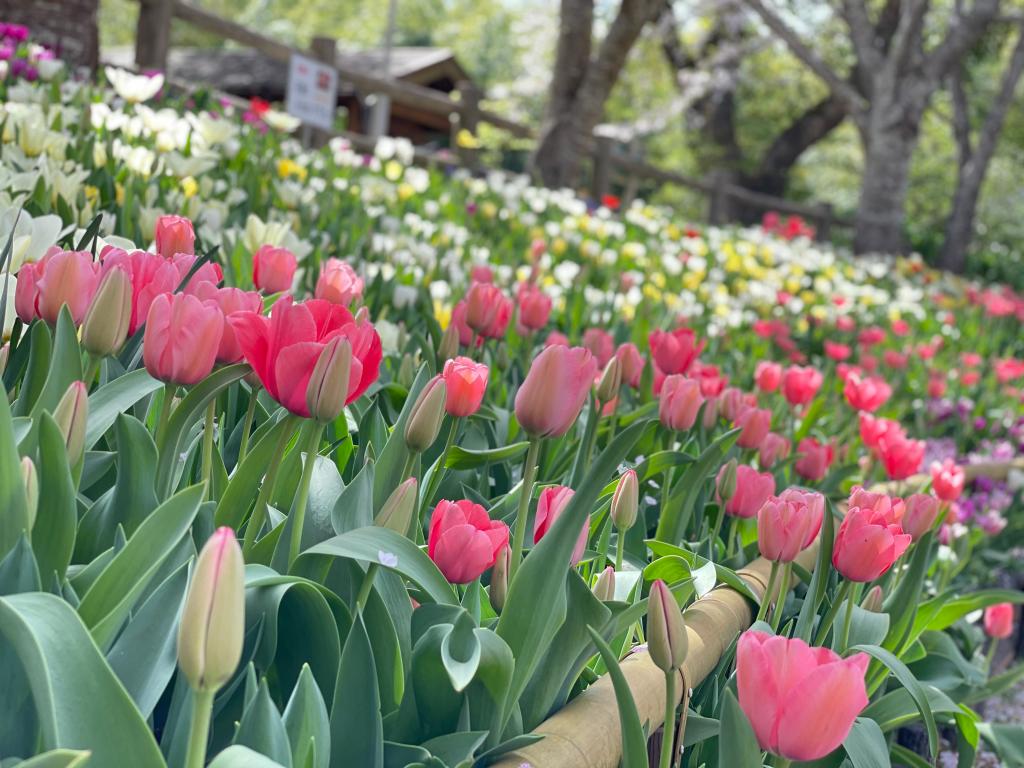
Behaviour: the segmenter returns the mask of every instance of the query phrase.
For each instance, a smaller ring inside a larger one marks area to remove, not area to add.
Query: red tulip
[[[936,496],[943,501],[956,501],[962,493],[966,478],[964,470],[951,459],[946,459],[943,463],[933,462],[930,467],[930,472],[932,479],[932,486]]]
[[[256,289],[268,293],[284,292],[290,290],[297,267],[297,257],[286,248],[269,245],[262,245],[253,256],[253,281]]]
[[[851,407],[861,411],[874,412],[888,400],[892,391],[890,387],[884,380],[874,377],[862,378],[856,374],[851,374],[846,379],[844,387],[844,394]]]
[[[543,291],[532,283],[524,283],[520,288],[517,296],[519,312],[519,322],[526,330],[535,331],[544,328],[548,322],[552,307],[552,299]]]
[[[788,457],[790,450],[790,441],[777,433],[769,432],[765,437],[760,446],[758,461],[762,469],[769,469],[779,460]]]
[[[218,307],[206,305],[196,297],[184,294],[162,294],[153,301],[147,318],[143,344],[143,359],[147,371],[158,380],[187,386],[198,383],[212,371],[223,331],[222,313]]]
[[[998,639],[1005,639],[1012,635],[1014,627],[1014,609],[1012,603],[1000,603],[986,607],[984,612],[983,623],[985,632],[991,637]]]
[[[324,346],[333,338],[341,336],[349,340],[352,352],[348,394],[345,403],[352,403],[378,378],[382,352],[380,338],[370,321],[356,321],[345,307],[316,299],[296,304],[287,294],[276,302],[269,318],[254,312],[241,312],[230,315],[229,319],[245,357],[269,394],[289,411],[304,418],[310,416],[307,400],[308,384]]]
[[[659,409],[659,419],[665,428],[675,431],[686,431],[692,428],[696,420],[697,414],[704,400],[701,394],[699,382],[695,380],[677,374],[668,376],[664,381],[660,394]]]
[[[590,352],[580,347],[548,346],[533,361],[529,371],[516,395],[514,408],[517,420],[526,433],[535,437],[561,436],[566,433],[576,420],[587,398],[597,371],[597,364]]]
[[[494,326],[502,307],[504,297],[499,287],[489,283],[473,283],[466,296],[466,321],[470,329],[481,335]]]
[[[499,293],[497,310],[494,314],[492,320],[489,325],[485,327],[481,333],[482,338],[500,339],[505,336],[514,309],[512,300],[504,295]]]
[[[167,259],[171,259],[177,254],[194,254],[195,235],[192,223],[188,218],[174,215],[165,215],[158,218],[155,227],[155,248],[158,254]]]
[[[935,496],[923,494],[914,494],[907,498],[905,504],[906,508],[901,521],[904,531],[912,536],[915,541],[922,536],[932,528],[940,512],[940,501]]]
[[[19,317],[27,324],[38,317],[51,324],[55,324],[62,306],[67,303],[72,319],[77,326],[81,323],[97,289],[100,278],[100,264],[93,261],[90,252],[61,251],[57,250],[49,253],[35,264],[27,263],[19,271],[15,294],[15,308]]]
[[[891,521],[884,513],[876,510],[851,507],[841,525],[836,538],[832,558],[833,566],[846,578],[851,581],[864,583],[872,581],[888,571],[909,546],[912,540],[910,535],[905,533],[900,525]]]
[[[704,348],[704,342],[697,343],[694,330],[687,328],[681,328],[670,332],[656,330],[649,335],[649,343],[653,357],[659,368],[668,375],[686,373]]]
[[[323,300],[346,307],[363,294],[364,282],[355,272],[349,264],[337,258],[329,258],[321,267],[321,271],[315,288],[314,297]]]
[[[128,332],[129,336],[135,333],[147,318],[151,304],[158,295],[174,292],[180,283],[178,270],[174,263],[156,254],[138,250],[130,252],[108,246],[101,252],[102,268],[103,274],[115,268],[121,268],[128,272],[131,279],[132,291],[132,309]]]
[[[864,678],[870,659],[866,654],[857,653],[845,659],[828,649],[809,646],[799,638],[789,639],[750,629],[738,640],[736,668],[739,705],[752,726],[760,747],[789,760],[810,761],[826,756],[841,745],[849,733],[856,717],[868,703]]]
[[[890,436],[888,434],[878,440],[875,450],[887,472],[888,477],[892,480],[903,480],[915,474],[920,469],[926,446],[924,441],[909,439],[901,435]]]
[[[472,282],[491,283],[494,281],[494,275],[492,269],[486,265],[476,265],[472,267],[470,274]]]
[[[783,370],[781,365],[777,363],[769,361],[761,361],[756,365],[754,377],[757,388],[764,392],[773,392],[779,388],[782,380]]]
[[[607,331],[597,328],[588,328],[583,335],[582,346],[590,351],[594,356],[598,363],[598,368],[604,368],[615,352],[615,347],[613,338]]]
[[[835,361],[844,361],[848,359],[852,353],[850,347],[844,344],[831,342],[826,340],[824,343],[824,348],[826,356]]]
[[[747,407],[741,411],[735,421],[734,425],[742,430],[737,440],[737,445],[742,448],[751,449],[759,449],[770,430],[772,413],[769,409],[763,409],[752,407]]]
[[[830,443],[822,443],[812,437],[807,437],[800,441],[797,447],[799,457],[795,463],[794,468],[800,476],[812,481],[819,481],[824,478],[834,459],[834,446]]]
[[[574,494],[573,490],[564,486],[553,486],[544,489],[539,496],[534,525],[534,543],[537,544],[556,522],[564,511]],[[577,565],[582,557],[587,543],[590,525],[589,514],[582,527],[570,559],[571,566]]]
[[[903,431],[898,422],[888,419],[874,417],[867,412],[859,412],[860,433],[862,441],[867,448],[875,448],[883,437],[903,436]]]
[[[435,506],[430,520],[428,540],[428,554],[448,581],[458,584],[465,584],[472,581],[494,565],[499,554],[509,544],[509,531],[504,522],[489,519],[484,507],[467,500],[454,502],[442,500]]]
[[[775,492],[775,480],[773,475],[767,472],[761,473],[749,466],[740,464],[736,469],[736,485],[735,492],[725,505],[726,514],[741,518],[750,518],[756,516],[764,503]],[[727,469],[725,464],[719,474]]]
[[[447,413],[455,417],[465,417],[474,414],[479,409],[487,387],[489,370],[487,365],[475,362],[468,357],[457,357],[447,361],[444,366],[442,376],[446,386],[446,402],[445,406]]]
[[[635,344],[627,342],[620,345],[616,351],[616,356],[620,362],[623,383],[634,389],[639,386],[644,368],[645,361]]]
[[[812,401],[822,385],[822,374],[813,367],[790,366],[784,371],[782,383],[782,392],[787,401],[792,405],[803,405]]]
[[[228,319],[233,314],[237,312],[262,313],[263,301],[259,293],[230,287],[218,288],[213,283],[203,283],[198,286],[194,295],[206,304],[217,307],[223,316],[223,331],[216,357],[218,363],[236,363],[243,359],[243,352],[237,340],[235,332]]]

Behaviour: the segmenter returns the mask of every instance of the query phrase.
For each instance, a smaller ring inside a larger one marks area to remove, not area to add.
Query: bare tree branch
[[[876,30],[869,17],[867,8],[864,0],[843,0],[841,14],[850,32],[857,58],[863,66],[873,69],[880,65],[882,54],[876,43]]]
[[[950,20],[944,40],[926,56],[925,67],[933,79],[941,80],[962,57],[967,50],[975,43],[988,26],[999,14],[1001,0],[975,0],[969,12],[965,14],[955,12]]]
[[[972,153],[970,134],[969,113],[968,101],[964,84],[963,66],[954,71],[950,78],[950,90],[953,107],[952,124],[953,132],[957,147],[960,165],[965,165]]]

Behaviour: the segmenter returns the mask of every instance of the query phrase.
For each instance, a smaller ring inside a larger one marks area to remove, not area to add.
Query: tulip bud
[[[666,672],[671,672],[681,667],[685,660],[688,648],[688,639],[682,614],[674,597],[664,582],[660,579],[654,581],[651,587],[648,606],[648,621],[647,634],[649,654],[655,665]]]
[[[737,469],[738,465],[736,459],[730,459],[723,467],[718,475],[716,483],[716,488],[718,495],[722,502],[727,503],[735,496],[737,487]]]
[[[132,313],[133,286],[129,274],[123,268],[115,267],[105,274],[85,315],[82,326],[82,346],[92,354],[101,357],[116,353],[127,339]]]
[[[879,585],[875,585],[865,594],[860,607],[868,611],[875,613],[881,613],[883,604],[883,590]]]
[[[608,602],[614,600],[615,590],[615,571],[613,566],[607,566],[598,578],[593,588],[594,595],[603,602]]]
[[[438,348],[438,360],[446,360],[451,359],[457,356],[459,351],[459,336],[458,329],[454,323],[450,323],[444,332]]]
[[[231,677],[240,661],[244,637],[245,581],[243,556],[232,529],[221,526],[208,541],[197,558],[179,625],[177,650],[179,666],[192,688],[199,691],[216,691]]]
[[[35,466],[31,458],[26,456],[21,459],[21,476],[26,495],[28,516],[28,529],[31,530],[34,525],[37,511],[39,496],[38,478]]]
[[[492,568],[488,595],[490,603],[495,612],[500,614],[504,606],[508,590],[508,582],[511,553],[510,547],[505,546],[499,553]]]
[[[323,347],[307,386],[306,399],[311,418],[324,423],[332,422],[342,413],[349,391],[352,356],[351,344],[346,337],[334,337]]]
[[[413,359],[411,354],[406,353],[402,358],[396,380],[399,385],[407,389],[411,386],[414,381],[415,375],[414,364]]]
[[[80,381],[74,381],[68,388],[56,407],[53,416],[64,437],[70,466],[75,466],[83,456],[84,451],[85,435],[88,412],[88,394],[85,384]]]
[[[4,374],[10,355],[10,342],[4,344],[0,349],[0,374]]]
[[[435,376],[421,392],[409,415],[405,431],[405,441],[410,450],[420,453],[426,450],[437,438],[445,412],[445,406],[447,394],[445,383],[440,376]]]
[[[374,525],[390,529],[403,535],[408,536],[412,521],[416,512],[417,493],[418,485],[416,478],[409,478],[398,486],[390,495],[375,518]]]
[[[621,384],[621,364],[620,360],[617,356],[613,356],[608,362],[605,367],[596,389],[596,395],[598,400],[603,403],[608,403],[615,399],[618,395]]]
[[[636,521],[638,511],[639,491],[637,474],[635,470],[629,469],[621,475],[618,482],[611,502],[610,513],[616,528],[621,532],[629,530]]]
[[[370,318],[369,309],[365,306],[360,306],[356,312],[354,317],[356,325],[360,325],[364,323],[370,322]]]
[[[508,350],[507,344],[501,342],[498,346],[495,358],[495,364],[498,369],[502,371],[507,371],[511,364],[511,359]]]

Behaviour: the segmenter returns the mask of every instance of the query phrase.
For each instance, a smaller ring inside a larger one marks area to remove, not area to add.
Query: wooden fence
[[[310,51],[300,50],[203,9],[188,0],[141,0],[136,41],[136,64],[138,68],[166,70],[172,18],[176,18],[202,30],[258,51],[286,67],[293,54],[307,55],[334,66],[339,76],[362,95],[385,95],[393,102],[415,109],[448,117],[451,122],[453,138],[462,128],[474,132],[480,123],[487,123],[519,139],[537,139],[534,129],[480,106],[480,95],[464,83],[458,99],[434,89],[339,64],[336,55],[336,40],[324,37],[315,37]],[[708,179],[700,179],[657,167],[636,157],[616,151],[616,142],[608,136],[595,135],[589,143],[592,165],[590,193],[598,201],[609,193],[616,179],[621,180],[629,199],[641,183],[671,184],[701,193],[708,198],[708,220],[713,224],[724,224],[733,200],[752,208],[801,216],[815,224],[819,238],[827,239],[835,227],[852,227],[851,220],[836,215],[828,204],[809,205],[755,192],[731,183],[721,174]],[[477,152],[461,148],[454,157],[449,153],[443,156],[445,163],[454,159],[475,170],[479,165]],[[374,140],[370,137],[342,133],[359,149],[372,148]],[[417,154],[422,161],[434,159],[429,151],[420,150]],[[330,135],[318,134],[321,141]]]

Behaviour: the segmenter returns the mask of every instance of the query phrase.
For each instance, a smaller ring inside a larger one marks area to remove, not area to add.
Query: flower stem
[[[88,355],[89,361],[85,371],[83,380],[87,388],[90,388],[95,380],[101,364],[101,358],[90,354]]]
[[[999,641],[998,638],[992,637],[985,659],[985,669],[987,677],[991,675],[992,666]]]
[[[423,518],[430,503],[436,493],[445,472],[445,467],[447,456],[456,439],[459,423],[459,418],[451,417],[451,424],[446,441],[438,462],[430,478],[428,485],[423,491],[420,509],[420,519]]]
[[[299,553],[313,470],[316,462],[323,425],[318,422],[310,421],[308,429],[308,442],[306,448],[306,454],[299,485],[297,498],[295,502],[289,551],[289,568],[293,564]]]
[[[615,566],[615,572],[621,572],[623,566],[625,539],[625,531],[618,531]]]
[[[368,599],[370,593],[379,567],[377,563],[369,563],[367,570],[364,575],[356,601],[356,612],[361,613]]]
[[[519,565],[521,559],[529,509],[537,467],[537,459],[540,443],[539,438],[531,438],[524,463],[522,485],[514,529],[509,570],[509,583],[511,584]]]
[[[673,670],[665,673],[666,690],[665,711],[659,766],[663,768],[670,768],[674,749],[674,732],[676,705],[675,698],[676,679],[677,671]]]
[[[205,761],[210,721],[214,699],[214,691],[206,690],[193,690],[193,706],[185,768],[203,768]]]
[[[264,523],[266,518],[267,505],[269,504],[276,481],[277,474],[288,443],[292,435],[292,429],[285,427],[281,431],[255,505],[246,528],[243,544],[243,554],[248,556],[256,542],[256,538]],[[290,415],[285,417],[294,424],[296,417]]]
[[[792,566],[791,563],[786,563],[783,567],[778,598],[775,604],[772,621],[773,630],[777,631],[781,622],[782,615],[784,611],[786,596],[788,592]]]
[[[250,434],[254,419],[257,403],[257,389],[253,388],[251,391],[246,413],[244,420],[237,462],[237,465],[240,465],[248,453]]]
[[[157,424],[155,436],[155,441],[158,447],[161,445],[171,413],[176,385],[167,381],[165,385],[162,405]]]
[[[851,585],[849,581],[844,579],[842,582],[834,600],[822,621],[815,636],[814,645],[819,646],[823,645],[825,639],[834,622],[840,607],[849,593]]]
[[[838,648],[839,653],[845,652],[849,642],[850,629],[852,622],[853,608],[859,589],[859,585],[856,585],[851,591],[847,599],[847,603],[840,641]]]
[[[206,500],[213,499],[213,493],[211,481],[212,475],[213,449],[216,409],[216,398],[212,398],[208,405],[206,415],[203,435],[201,479],[205,486]]]
[[[779,569],[779,562],[773,561],[771,567],[769,578],[766,588],[759,607],[755,622],[762,621],[767,614],[767,609],[771,601]]]
[[[721,506],[709,539],[709,559],[713,561],[715,560],[715,543],[720,533],[723,522],[726,515],[724,504]]]

